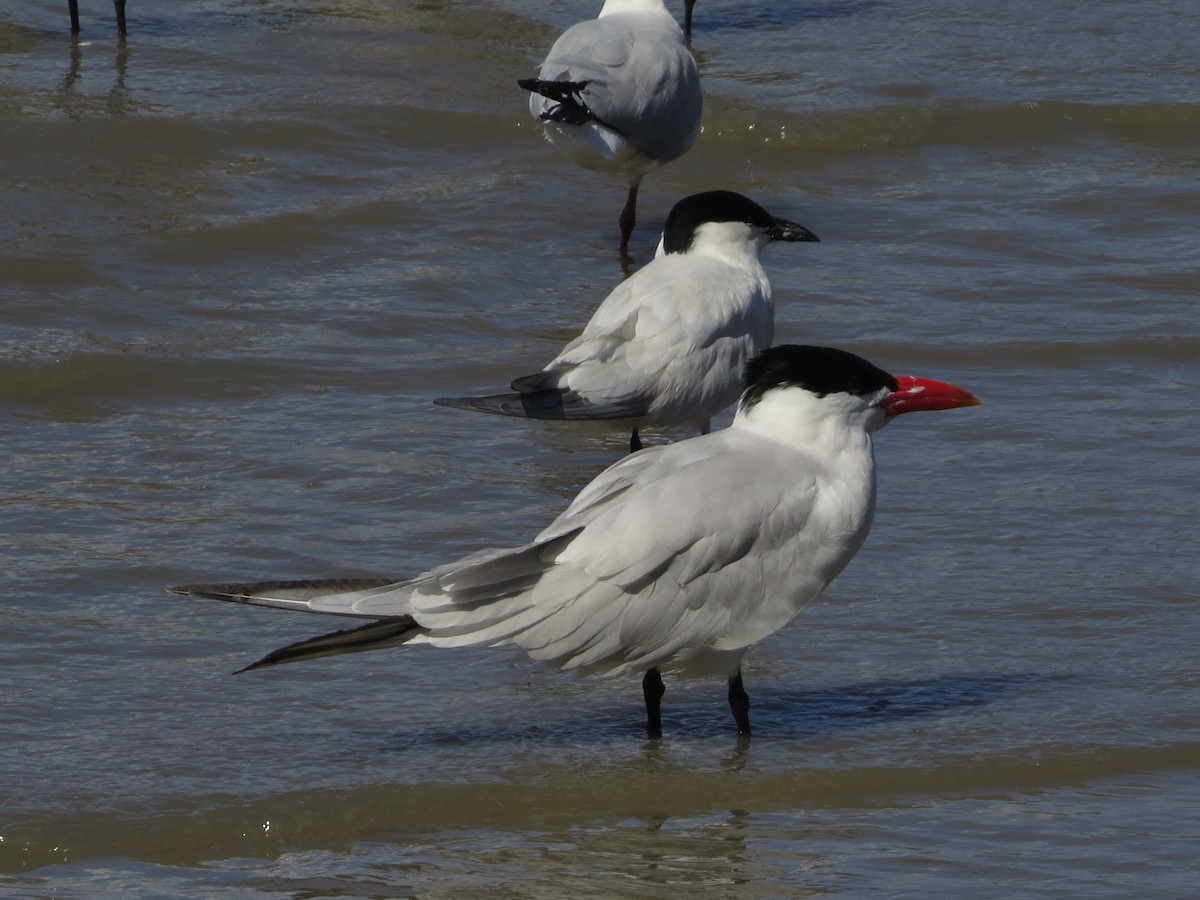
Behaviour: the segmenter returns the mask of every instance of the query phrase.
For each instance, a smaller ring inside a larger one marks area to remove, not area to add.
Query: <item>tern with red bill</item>
[[[832,348],[786,345],[767,350],[748,364],[740,406],[729,428],[624,456],[581,490],[567,509],[530,542],[508,549],[485,550],[405,581],[383,578],[199,584],[170,588],[171,592],[250,604],[370,619],[370,623],[279,648],[248,668],[409,644],[455,647],[518,646],[534,658],[562,669],[613,676],[641,675],[650,737],[661,735],[662,673],[727,677],[728,698],[740,735],[750,735],[749,702],[741,677],[742,658],[751,647],[790,622],[847,564],[863,544],[873,519],[876,489],[872,434],[901,413],[978,405],[979,399],[959,387],[923,378],[893,376],[854,354]]]

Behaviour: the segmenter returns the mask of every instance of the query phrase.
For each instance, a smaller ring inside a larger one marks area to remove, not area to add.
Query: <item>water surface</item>
[[[623,449],[624,437],[603,428],[485,419],[430,405],[434,396],[492,390],[544,363],[624,274],[615,246],[622,186],[568,165],[541,138],[513,81],[529,73],[556,33],[597,4],[199,0],[185,4],[131,1],[129,41],[116,41],[107,0],[84,3],[84,35],[72,43],[60,3],[35,0],[0,13],[0,481],[4,664],[0,705],[0,889],[18,896],[593,896],[873,894],[1191,895],[1200,764],[1195,528],[1200,96],[1192,3],[698,2],[694,43],[706,90],[705,130],[691,154],[645,180],[633,267],[649,259],[671,202],[693,191],[730,187],[817,231],[823,243],[769,248],[779,340],[843,345],[889,368],[953,380],[986,398],[981,408],[901,421],[879,435],[880,511],[868,545],[823,598],[746,660],[756,737],[739,746],[719,683],[669,683],[660,744],[643,739],[638,684],[565,677],[505,651],[394,651],[230,677],[269,649],[332,628],[329,620],[167,597],[162,585],[210,578],[409,575],[480,547],[526,540]]]

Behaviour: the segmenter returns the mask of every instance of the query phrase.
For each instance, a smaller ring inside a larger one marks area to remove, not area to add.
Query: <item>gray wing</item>
[[[616,14],[575,24],[556,41],[540,70],[539,81],[570,82],[583,86],[574,94],[595,119],[641,147],[651,157],[665,162],[684,153],[694,141],[699,131],[702,103],[698,71],[677,24],[668,15],[652,16]],[[556,101],[535,97],[530,106],[542,118]]]
[[[805,528],[815,508],[815,488],[795,467],[795,453],[777,443],[729,430],[647,450],[623,458],[584,488],[564,513],[528,544],[516,548],[483,551],[409,581],[262,583],[185,586],[175,591],[241,602],[383,619],[363,628],[322,636],[268,656],[261,665],[410,643],[428,643],[440,646],[520,645],[533,657],[564,668],[618,673],[640,671],[653,666],[696,668],[693,660],[736,662],[746,647],[785,624],[801,606],[813,599],[856,549],[853,540],[830,540],[828,527]]]
[[[773,328],[773,308],[766,276],[740,271],[716,259],[689,260],[677,255],[657,258],[614,289],[596,309],[581,334],[567,344],[540,374],[513,382],[514,388],[549,387],[572,390],[594,404],[643,407],[646,419],[666,423],[708,419],[738,398],[745,362],[770,344]]]
[[[722,432],[641,451],[624,458],[583,489],[569,508],[536,539],[542,541],[573,535],[555,556],[555,565],[534,587],[525,603],[543,612],[510,638],[534,657],[564,668],[629,674],[653,666],[710,671],[739,658],[746,647],[781,627],[824,587],[827,572],[804,565],[805,541],[799,538],[813,511],[815,491],[799,472],[778,471],[792,480],[782,492],[774,475],[788,451],[728,429]]]

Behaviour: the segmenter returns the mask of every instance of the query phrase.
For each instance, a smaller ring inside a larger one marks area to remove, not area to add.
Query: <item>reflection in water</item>
[[[502,831],[483,834],[468,830],[421,836],[386,847],[369,845],[358,848],[360,867],[377,874],[369,879],[346,875],[331,878],[311,854],[299,852],[281,854],[245,885],[297,896],[409,896],[388,891],[419,880],[435,883],[456,873],[471,880],[482,891],[499,884],[523,897],[555,899],[565,896],[646,897],[674,896],[679,890],[715,888],[718,897],[737,889],[739,897],[778,896],[776,892],[757,893],[755,886],[792,878],[825,860],[822,856],[806,853],[781,859],[777,853],[763,852],[763,839],[772,836],[743,813],[735,812],[677,819],[659,815],[608,826],[584,824],[530,834]],[[459,889],[445,896],[476,896],[459,883]],[[805,892],[789,891],[788,896],[805,896]]]
[[[71,44],[69,65],[60,87],[60,106],[71,118],[82,118],[91,106],[80,103],[77,89],[83,72],[83,49],[94,45],[74,39]],[[127,77],[130,52],[127,40],[122,36],[117,43],[113,63],[114,81],[106,96],[104,107],[108,114],[115,116],[129,114],[134,108],[128,98]]]

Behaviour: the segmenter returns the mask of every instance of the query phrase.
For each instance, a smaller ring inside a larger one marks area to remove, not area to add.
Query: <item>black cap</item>
[[[804,345],[780,345],[766,349],[747,364],[744,379],[744,391],[741,403],[742,408],[748,408],[758,402],[766,392],[778,387],[801,387],[820,397],[836,393],[866,396],[884,389],[894,391],[899,387],[896,378],[855,354],[835,348]]]

